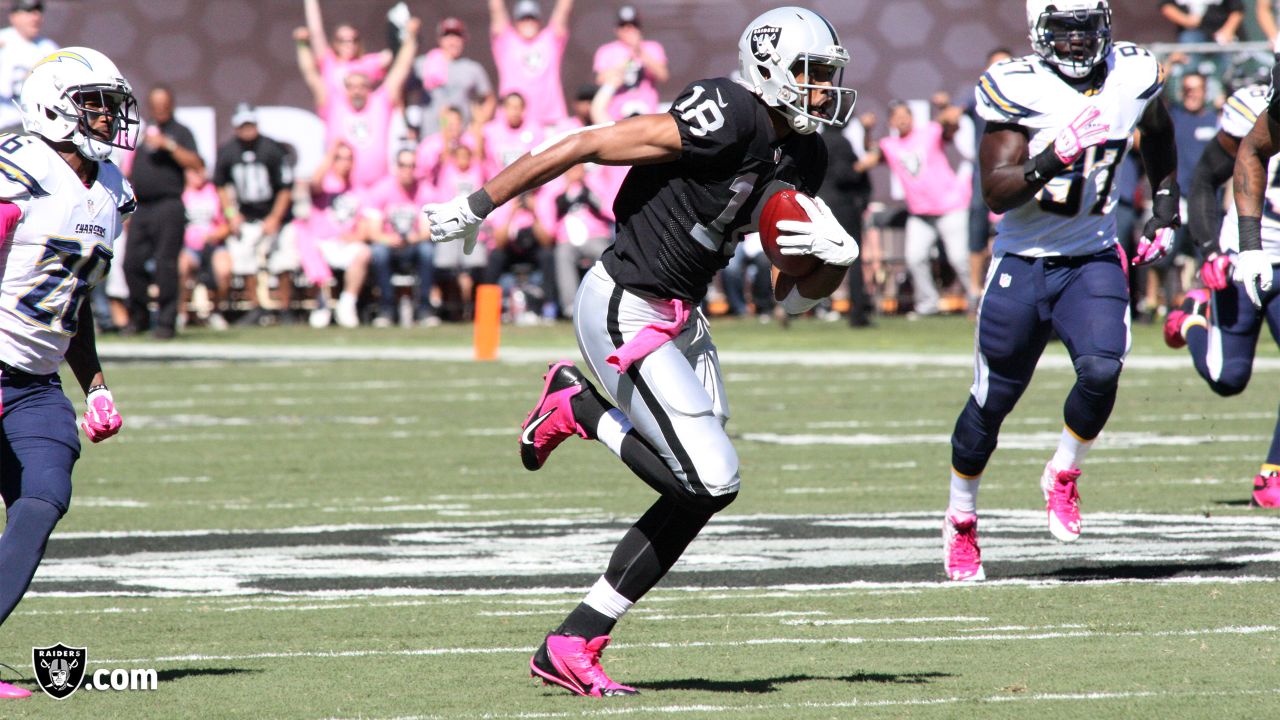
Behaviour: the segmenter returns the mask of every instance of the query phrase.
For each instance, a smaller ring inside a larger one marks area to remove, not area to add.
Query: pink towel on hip
[[[643,358],[679,335],[690,316],[691,306],[688,301],[674,299],[667,302],[675,317],[667,323],[653,323],[644,327],[629,341],[625,343],[605,359],[608,364],[615,367],[620,374],[626,372],[632,364]]]

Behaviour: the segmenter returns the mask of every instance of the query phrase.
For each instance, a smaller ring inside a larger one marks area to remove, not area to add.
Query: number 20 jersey
[[[115,164],[99,161],[96,179],[87,188],[70,166],[39,137],[4,134],[0,136],[0,200],[15,205],[21,212],[21,219],[0,248],[3,275],[0,281],[0,360],[15,369],[35,375],[56,374],[72,337],[76,333],[81,303],[87,299],[88,291],[107,274],[124,221],[137,204],[131,187]]]
[[[601,259],[610,276],[623,288],[655,297],[700,302],[716,272],[726,266],[743,234],[756,231],[762,200],[781,188],[792,188],[816,196],[825,174],[827,159],[825,143],[818,135],[791,134],[779,139],[770,119],[770,110],[753,92],[725,77],[697,81],[683,91],[670,110],[682,138],[681,157],[668,163],[634,166],[628,173],[613,206],[618,223],[617,238]]]
[[[1053,143],[1059,131],[1091,104],[1102,111],[1098,121],[1111,127],[1106,143],[1087,149],[1073,165],[1047,183],[1037,196],[1005,214],[997,228],[994,255],[1014,254],[1033,257],[1092,255],[1110,248],[1117,242],[1113,191],[1118,168],[1129,146],[1130,137],[1149,103],[1158,99],[1164,83],[1162,68],[1151,53],[1131,43],[1116,43],[1105,61],[1107,72],[1101,86],[1084,94],[1068,84],[1039,56],[1031,55],[996,63],[981,78],[975,91],[979,115],[990,124],[1016,124],[1028,130],[1030,155],[1034,157]]]

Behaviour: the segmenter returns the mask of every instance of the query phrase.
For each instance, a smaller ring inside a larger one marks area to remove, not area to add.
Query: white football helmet
[[[131,149],[135,148],[139,122],[138,106],[130,85],[112,61],[98,51],[83,47],[69,47],[48,55],[36,64],[22,86],[19,104],[25,129],[52,142],[71,142],[82,157],[97,161],[108,159],[113,148]],[[90,130],[96,120],[105,115],[109,124],[104,136]]]
[[[1027,0],[1027,18],[1030,40],[1034,51],[1048,63],[1052,64],[1064,76],[1077,79],[1086,77],[1100,63],[1105,61],[1112,48],[1111,25],[1112,15],[1108,0]],[[1083,41],[1082,52],[1067,49],[1065,53],[1056,48],[1056,43],[1070,43]]]
[[[800,7],[783,7],[762,14],[748,25],[739,42],[739,63],[743,84],[788,118],[792,128],[802,134],[814,133],[821,124],[841,128],[851,119],[856,99],[856,91],[841,86],[843,71],[849,60],[849,54],[841,45],[836,31],[828,21],[816,13]],[[810,107],[811,90],[824,90],[830,100],[819,107]],[[797,81],[797,76],[803,76],[803,83]]]

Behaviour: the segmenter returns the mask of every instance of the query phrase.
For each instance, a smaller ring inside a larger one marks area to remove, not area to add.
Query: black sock
[[[617,621],[599,612],[585,603],[580,603],[552,634],[579,636],[589,640],[610,634]]]
[[[592,385],[588,384],[583,392],[576,394],[570,401],[576,419],[588,435],[588,439],[596,439],[598,426],[601,419],[613,406],[604,399]]]

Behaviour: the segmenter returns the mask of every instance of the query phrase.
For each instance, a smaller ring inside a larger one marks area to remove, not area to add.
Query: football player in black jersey
[[[727,264],[743,234],[755,230],[763,200],[785,187],[816,197],[826,169],[826,150],[816,131],[822,125],[842,127],[852,114],[855,92],[838,85],[849,56],[829,22],[809,10],[789,6],[764,13],[750,24],[739,41],[741,81],[718,78],[697,81],[684,90],[668,113],[645,115],[576,131],[549,141],[522,157],[469,197],[425,207],[434,240],[474,244],[479,224],[494,208],[584,162],[632,166],[616,200],[617,238],[578,289],[573,317],[581,352],[605,391],[601,395],[571,362],[552,364],[541,397],[521,429],[521,456],[527,469],[539,470],[553,449],[573,434],[601,441],[661,497],[623,537],[606,570],[584,600],[546,640],[530,660],[531,674],[583,696],[623,695],[637,692],[608,678],[598,661],[616,621],[665,575],[713,514],[731,503],[739,489],[738,458],[724,427],[729,415],[716,354],[704,316],[696,308],[714,275]],[[810,221],[781,221],[779,244],[785,253],[814,256],[825,263],[804,279],[779,274],[774,290],[782,306],[791,313],[805,312],[838,286],[859,251],[856,243],[820,200],[803,198]]]

